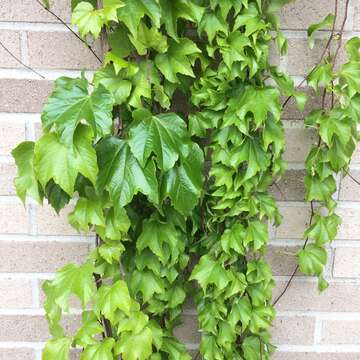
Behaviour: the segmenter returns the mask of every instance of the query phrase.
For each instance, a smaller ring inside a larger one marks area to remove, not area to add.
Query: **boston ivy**
[[[73,21],[82,37],[106,38],[110,49],[104,56],[103,64],[90,81],[83,75],[78,78],[59,78],[42,114],[43,135],[37,142],[23,142],[12,152],[19,170],[15,182],[18,195],[24,202],[28,195],[42,204],[44,197],[58,213],[71,199],[75,205],[68,222],[80,232],[95,231],[97,245],[82,265],[69,264],[58,271],[54,279],[45,282],[43,288],[46,295],[45,309],[52,338],[45,346],[43,360],[68,360],[71,348],[82,349],[80,359],[171,360],[192,359],[186,347],[174,334],[187,298],[195,299],[201,333],[200,354],[206,360],[242,359],[249,360],[269,359],[274,350],[270,330],[275,314],[271,301],[274,284],[270,267],[265,258],[269,236],[268,223],[279,225],[281,218],[276,203],[268,189],[287,169],[282,157],[285,145],[281,96],[295,97],[300,110],[304,109],[307,97],[296,89],[291,78],[269,63],[270,46],[275,42],[281,54],[286,53],[287,46],[276,13],[288,0],[104,0],[100,5],[93,1],[72,1]],[[314,109],[306,120],[306,126],[318,129],[319,144],[313,147],[306,162],[306,200],[319,203],[328,210],[327,214],[313,210],[310,227],[305,231],[306,245],[298,254],[300,270],[306,274],[320,276],[320,289],[325,287],[322,275],[326,260],[325,245],[335,238],[340,219],[334,212],[336,203],[331,197],[336,190],[335,174],[347,168],[355,146],[357,120],[360,116],[360,42],[357,37],[346,44],[349,62],[336,71],[332,57],[324,57],[308,77],[308,84],[318,92],[323,88],[334,95],[331,108]],[[81,325],[74,335],[67,334],[61,324],[63,314],[71,311],[69,301],[73,294],[79,299],[83,309]],[[330,16],[309,28],[309,44],[313,45],[316,30],[335,22],[335,16]]]

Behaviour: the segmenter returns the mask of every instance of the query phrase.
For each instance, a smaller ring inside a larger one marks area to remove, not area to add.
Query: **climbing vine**
[[[14,184],[23,203],[28,195],[40,203],[45,200],[58,212],[70,202],[75,205],[68,222],[80,232],[95,232],[96,247],[81,265],[69,264],[58,271],[53,279],[45,282],[43,288],[46,295],[45,308],[52,339],[45,345],[43,360],[68,360],[71,348],[80,348],[82,360],[131,360],[192,359],[186,347],[173,333],[179,323],[186,298],[194,298],[202,337],[198,356],[208,360],[237,359],[254,360],[269,359],[274,350],[270,330],[275,313],[272,303],[273,277],[265,258],[269,236],[268,224],[280,225],[281,219],[276,202],[269,192],[270,186],[285,173],[286,165],[282,159],[285,143],[282,116],[281,97],[294,97],[301,111],[308,98],[294,86],[293,80],[269,62],[269,49],[275,42],[281,55],[287,52],[287,40],[279,29],[278,12],[287,0],[91,0],[72,2],[72,23],[77,26],[83,43],[90,37],[101,40],[104,56],[101,67],[91,77],[59,78],[41,116],[43,134],[37,142],[25,141],[12,151],[19,171]],[[306,162],[306,200],[311,202],[312,215],[304,247],[298,254],[300,271],[308,275],[318,275],[321,291],[326,287],[322,275],[326,260],[325,245],[335,237],[340,220],[335,211],[336,203],[331,197],[336,191],[336,174],[347,169],[357,136],[356,124],[360,114],[360,39],[354,38],[346,44],[349,61],[338,70],[335,66],[344,27],[339,36],[335,34],[336,12],[309,29],[309,45],[313,47],[315,31],[332,25],[331,35],[320,62],[307,77],[308,84],[324,99],[321,109],[314,109],[304,123],[319,132],[319,142],[313,148]],[[73,294],[81,301],[82,321],[75,334],[66,334],[61,322],[63,315],[71,311],[70,302]],[[330,47],[333,41],[338,44],[333,54]],[[330,106],[326,103],[327,94],[331,95]]]

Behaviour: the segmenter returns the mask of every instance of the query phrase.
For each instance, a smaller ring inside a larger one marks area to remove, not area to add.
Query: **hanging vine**
[[[58,78],[41,116],[44,135],[36,142],[25,141],[12,151],[19,171],[14,184],[23,203],[28,195],[41,203],[45,199],[58,212],[72,200],[75,205],[68,222],[80,232],[96,232],[96,246],[82,265],[70,264],[59,270],[53,280],[46,281],[43,287],[46,296],[45,309],[52,338],[43,351],[43,360],[68,360],[71,348],[81,349],[80,360],[131,360],[192,359],[185,345],[174,336],[174,328],[179,325],[184,301],[194,294],[202,336],[199,355],[206,360],[238,359],[253,360],[269,359],[274,350],[271,339],[270,329],[275,312],[271,302],[274,283],[269,264],[265,262],[269,223],[279,224],[282,218],[268,188],[287,170],[282,157],[285,142],[281,116],[281,96],[294,97],[300,109],[304,109],[306,96],[295,88],[292,79],[269,63],[269,47],[275,42],[281,55],[286,53],[287,42],[279,27],[277,13],[287,0],[91,0],[72,2],[72,20],[85,44],[87,37],[101,38],[104,52],[103,64],[90,80],[84,74],[78,78]],[[320,276],[320,290],[326,287],[322,275],[326,260],[324,245],[334,238],[339,221],[331,195],[336,191],[335,173],[346,171],[355,145],[360,94],[360,42],[357,37],[346,44],[349,62],[336,71],[335,62],[342,42],[335,37],[335,24],[319,65],[308,75],[308,82],[318,93],[323,88],[323,108],[313,111],[306,120],[306,125],[319,131],[319,144],[312,149],[306,163],[306,200],[311,202],[312,214],[304,248],[298,253],[300,270],[306,274]],[[73,294],[79,299],[83,308],[81,325],[74,335],[66,334],[61,324],[63,314],[71,311],[69,301]],[[335,14],[309,29],[309,44],[313,44],[315,31],[336,21],[337,1]],[[328,210],[325,215],[316,209],[315,201]],[[331,41],[339,42],[333,55],[330,50]],[[325,101],[327,92],[332,94],[330,108]],[[100,57],[87,45],[100,62]]]

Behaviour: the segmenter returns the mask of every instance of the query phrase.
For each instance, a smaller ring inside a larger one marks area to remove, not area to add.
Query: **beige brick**
[[[360,30],[360,4],[355,0],[354,3],[354,13],[355,11],[354,18],[354,26],[353,30],[358,31]]]
[[[294,201],[299,200],[304,200],[305,192],[304,184],[303,179],[304,179],[305,171],[293,170],[288,170],[281,180],[279,181],[270,188],[270,193],[278,200]]]
[[[36,1],[30,0],[14,0],[10,1],[6,0],[0,0],[0,21],[41,22],[53,22],[58,23],[59,21],[53,16],[43,9]],[[50,3],[50,8],[61,18],[68,23],[70,20],[70,0],[51,0]]]
[[[279,345],[310,345],[314,343],[314,338],[315,318],[306,316],[277,316],[274,322],[273,336],[272,340],[274,344]]]
[[[0,195],[15,195],[14,179],[16,175],[16,167],[14,164],[2,163],[4,164],[0,164]]]
[[[84,243],[71,243],[49,242],[4,242],[0,242],[0,252],[2,255],[2,261],[0,265],[0,272],[34,272],[38,273],[45,272],[54,272],[65,265],[71,262],[81,263],[84,260],[89,251],[88,245]]]
[[[349,277],[360,278],[360,248],[337,248],[335,251],[335,256],[333,274],[336,277],[345,277],[343,278]]]
[[[304,206],[296,206],[292,207],[283,205],[280,206],[280,211],[283,216],[283,220],[281,225],[277,228],[276,233],[276,238],[283,238],[288,239],[292,238],[299,239],[303,238],[304,231],[308,225],[311,213],[308,205],[304,204]]]
[[[0,41],[13,55],[19,59],[21,58],[20,49],[20,36],[18,32],[12,31],[8,31],[2,30],[0,33]],[[11,68],[17,68],[23,66],[19,62],[14,59],[3,47],[0,47],[0,67]]]
[[[201,334],[198,330],[198,321],[196,316],[190,315],[183,315],[182,318],[182,324],[175,329],[175,335],[182,341],[188,343],[199,343],[201,338]]]
[[[334,13],[334,2],[327,0],[321,0],[315,1],[303,0],[301,1],[295,1],[290,3],[284,7],[281,13],[281,28],[287,29],[302,30],[306,30],[311,24],[320,22],[330,13]],[[344,2],[339,0],[339,15],[337,23],[337,28],[340,28],[340,25],[344,16]]]
[[[68,218],[68,214],[72,211],[72,207],[69,206],[61,210],[60,215],[58,215],[53,208],[48,205],[44,205],[43,207],[39,206],[37,208],[37,215],[38,223],[37,230],[38,234],[45,235],[78,235],[77,231],[69,225]]]
[[[318,291],[316,282],[310,282],[294,281],[290,286],[285,294],[279,301],[276,306],[276,309],[282,311],[325,311],[360,312],[360,299],[359,295],[360,289],[360,284],[344,283],[331,283],[327,290],[320,294]],[[286,283],[284,282],[277,282],[273,297],[275,299],[285,287]]]
[[[313,130],[309,129],[285,129],[286,145],[285,144],[284,160],[290,162],[295,162],[304,163],[307,157],[310,150],[311,146],[317,142],[317,138],[316,134]]]
[[[0,308],[8,309],[9,308],[29,308],[33,307],[32,296],[32,291],[31,280],[23,279],[15,279],[0,279],[0,290],[1,288],[0,297]]]
[[[34,350],[30,349],[14,348],[15,349],[7,348],[0,348],[0,360],[35,360],[35,354]]]
[[[339,208],[337,211],[338,215],[342,218],[342,223],[340,227],[338,232],[337,239],[341,239],[354,240],[360,239],[360,224],[359,220],[360,216],[360,209],[352,208]]]
[[[274,360],[359,360],[360,356],[360,353],[327,353],[323,352],[319,353],[312,353],[308,352],[304,353],[296,352],[275,352],[272,358]]]
[[[273,275],[291,275],[294,271],[294,270],[297,265],[297,259],[296,255],[300,247],[290,246],[285,247],[275,246],[270,246],[266,258],[271,266]]]
[[[94,69],[99,67],[99,62],[84,44],[71,33],[59,32],[29,32],[28,37],[30,65],[35,68],[56,69]]]
[[[18,112],[37,113],[41,112],[42,108],[48,97],[52,89],[52,82],[43,80],[31,80],[9,79],[0,79],[0,112]]]
[[[6,121],[0,121],[0,136],[1,140],[0,145],[0,155],[10,155],[12,149],[16,147],[19,143],[25,139],[25,125],[21,123]]]
[[[324,320],[322,324],[321,333],[321,343],[328,344],[360,344],[360,320]]]
[[[1,327],[0,328],[0,341],[31,341],[35,342],[48,340],[50,338],[47,323],[45,317],[39,316],[10,315],[8,316],[0,316]],[[79,318],[75,316],[65,316],[62,323],[66,332],[70,334],[73,334],[79,324]]]
[[[351,177],[360,182],[360,171],[358,170],[350,170],[349,173],[351,176],[346,175],[346,173],[343,179],[342,177],[339,197],[340,200],[357,201],[360,201],[360,185],[355,182]]]
[[[308,43],[306,39],[290,39],[289,44],[288,59],[287,72],[292,75],[304,76],[310,73],[313,67],[318,64],[327,41],[326,39],[316,40],[314,48],[312,49],[309,48]],[[344,51],[340,50],[338,57],[337,66],[345,62]]]
[[[5,202],[0,202],[0,233],[11,234],[19,234],[24,233],[22,234],[28,233],[29,227],[29,221],[28,214],[24,206],[18,203],[10,202],[9,203]]]
[[[358,143],[356,148],[354,152],[352,157],[351,164],[359,164],[360,162],[360,143]]]

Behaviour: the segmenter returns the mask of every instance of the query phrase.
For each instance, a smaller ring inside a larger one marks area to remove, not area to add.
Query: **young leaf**
[[[71,338],[63,337],[65,338],[60,338],[51,340],[46,343],[42,356],[42,360],[55,360],[53,359],[62,360],[69,360],[70,358],[70,352],[71,342],[72,342]]]
[[[335,16],[333,14],[329,14],[319,23],[317,23],[310,26],[307,31],[308,39],[308,43],[311,50],[314,46],[315,42],[315,35],[318,30],[320,30],[329,29],[333,24],[335,20]]]
[[[106,339],[96,344],[87,346],[81,354],[80,356],[80,360],[112,360],[114,359],[112,350],[114,346],[115,340],[112,338],[106,338]]]
[[[243,243],[246,232],[244,226],[238,223],[235,223],[230,229],[226,229],[222,235],[221,238],[221,245],[223,249],[225,252],[230,254],[230,249],[232,249],[238,253],[238,254],[243,255],[245,254],[244,243]]]
[[[320,276],[322,273],[327,260],[327,254],[325,249],[314,244],[310,244],[305,247],[306,248],[298,252],[299,265],[300,271],[306,275],[315,275]]]
[[[314,218],[313,224],[306,230],[304,236],[311,239],[315,240],[316,244],[320,246],[330,242],[335,239],[338,229],[341,223],[341,219],[338,215],[334,214],[326,216],[320,216],[318,213]]]

